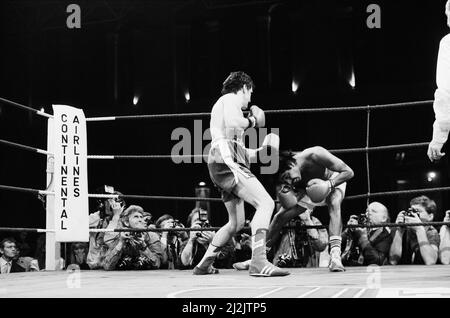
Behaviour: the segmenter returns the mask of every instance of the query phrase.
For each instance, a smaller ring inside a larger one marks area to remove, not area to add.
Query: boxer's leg
[[[266,250],[266,237],[270,221],[270,219],[274,209],[274,202],[263,186],[256,177],[244,178],[246,177],[240,177],[238,183],[232,192],[257,209],[256,210],[251,223],[252,233],[252,259],[250,265],[250,275],[255,276],[284,276],[289,274],[289,272],[280,269],[267,261]]]
[[[214,274],[219,272],[210,265],[212,265],[217,255],[221,250],[221,249],[234,235],[238,231],[244,226],[245,218],[244,201],[238,198],[234,198],[225,202],[224,201],[229,217],[229,221],[221,228],[218,231],[215,235],[205,254],[202,259],[194,269],[194,274],[198,275],[203,274]]]
[[[280,234],[281,228],[288,222],[306,210],[306,209],[298,206],[287,210],[281,207],[279,211],[275,215],[271,223],[270,224],[266,240],[266,251],[269,251],[273,244],[277,241]],[[250,265],[251,259],[241,262],[234,263],[233,267],[238,270],[248,270]]]
[[[341,204],[343,200],[344,196],[342,189],[335,189],[329,196],[327,199],[327,204],[329,209],[330,219],[329,231],[330,239],[329,237],[330,259],[330,267],[329,267],[331,271],[343,271],[345,270],[342,264],[341,259],[341,245],[342,239],[341,235],[342,229],[341,208]]]

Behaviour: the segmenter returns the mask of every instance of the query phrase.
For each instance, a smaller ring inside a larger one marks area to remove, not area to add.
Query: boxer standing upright
[[[232,236],[244,226],[245,218],[244,201],[252,205],[256,210],[251,224],[252,232],[252,256],[249,267],[251,276],[284,276],[290,273],[279,268],[268,262],[266,255],[266,236],[271,217],[274,209],[274,202],[262,185],[249,169],[250,162],[257,154],[257,150],[245,148],[242,137],[246,129],[265,126],[265,118],[263,110],[256,106],[251,106],[248,117],[244,117],[242,110],[247,109],[250,101],[254,85],[252,79],[243,72],[232,72],[223,83],[222,94],[213,107],[211,113],[210,128],[212,141],[208,159],[208,167],[211,179],[220,191],[229,216],[229,221],[216,233],[203,258],[194,269],[193,274],[197,275],[214,274],[219,272],[212,265],[221,248],[230,240]],[[263,146],[271,146],[278,151],[279,141],[278,136],[269,133],[263,142]]]

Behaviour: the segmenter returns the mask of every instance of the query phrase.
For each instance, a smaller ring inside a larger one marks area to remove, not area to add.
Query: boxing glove
[[[255,105],[254,105],[250,107],[250,111],[248,117],[249,119],[252,123],[251,127],[264,127],[265,125],[265,115],[263,110],[257,106]]]
[[[279,149],[280,140],[279,136],[273,133],[271,133],[266,136],[265,137],[262,144],[262,148],[267,147],[273,148],[272,149],[272,151],[278,151]]]
[[[278,198],[281,205],[284,209],[288,210],[297,205],[298,201],[295,193],[292,189],[287,186],[285,186],[281,188],[281,189],[278,193]]]
[[[308,196],[312,201],[312,202],[317,203],[321,202],[326,199],[326,197],[330,194],[331,190],[331,182],[322,180],[320,179],[311,179],[308,183],[306,188],[306,192]]]
[[[278,198],[281,206],[287,210],[292,208],[297,205],[302,207],[310,211],[314,210],[315,205],[311,200],[305,193],[303,190],[298,193],[294,192],[289,186],[285,185],[278,193]],[[302,197],[299,202],[298,197]]]

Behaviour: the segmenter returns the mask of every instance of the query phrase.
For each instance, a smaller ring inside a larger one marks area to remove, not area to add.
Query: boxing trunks
[[[239,181],[239,178],[248,178],[255,177],[250,170],[250,161],[248,153],[243,144],[236,139],[230,139],[222,138],[212,143],[208,158],[208,168],[211,179],[221,193],[222,199],[225,203],[226,202],[238,197],[232,191]]]

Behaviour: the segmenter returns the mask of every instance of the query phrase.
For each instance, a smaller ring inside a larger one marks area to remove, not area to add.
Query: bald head
[[[381,223],[388,222],[389,218],[388,208],[381,203],[376,201],[371,203],[370,203],[367,209],[367,212],[369,220],[373,223]]]

